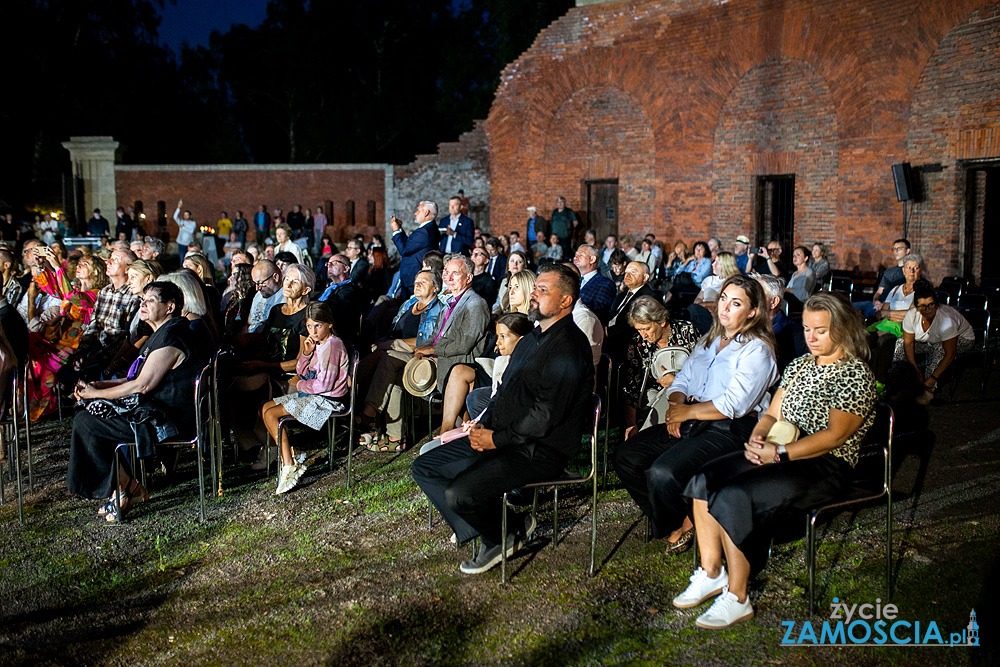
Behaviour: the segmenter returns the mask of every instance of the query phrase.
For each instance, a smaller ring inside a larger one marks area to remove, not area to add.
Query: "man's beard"
[[[527,315],[528,319],[532,322],[537,322],[541,320],[543,316],[538,306],[534,306],[529,308]]]

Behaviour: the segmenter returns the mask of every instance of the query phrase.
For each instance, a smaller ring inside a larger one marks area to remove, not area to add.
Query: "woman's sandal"
[[[406,451],[406,447],[403,440],[391,440],[386,436],[380,436],[374,433],[366,433],[361,436],[360,444],[371,452],[378,453],[392,453]]]
[[[120,508],[111,500],[106,507],[106,514],[103,516],[108,523],[119,523],[133,506],[138,503],[148,501],[149,497],[148,490],[144,488],[140,483],[134,482],[136,486],[125,490],[124,497],[120,503]]]

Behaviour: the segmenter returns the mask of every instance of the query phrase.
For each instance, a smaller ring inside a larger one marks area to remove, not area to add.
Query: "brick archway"
[[[795,239],[800,243],[824,242],[835,249],[835,229],[839,140],[837,116],[832,95],[824,79],[805,61],[786,57],[767,59],[749,70],[731,91],[720,114],[715,133],[712,160],[712,234],[731,239],[738,234],[753,234],[752,210],[756,175],[795,174]]]

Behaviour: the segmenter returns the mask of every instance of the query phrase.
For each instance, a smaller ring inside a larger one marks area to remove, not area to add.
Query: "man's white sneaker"
[[[689,579],[690,583],[686,590],[673,599],[673,605],[678,608],[685,609],[697,606],[709,598],[718,595],[728,584],[728,573],[723,565],[717,577],[711,578],[703,568],[699,567]]]
[[[710,608],[696,619],[696,625],[703,628],[714,629],[723,629],[743,620],[748,620],[754,616],[754,611],[748,596],[744,602],[739,602],[737,596],[729,591],[727,585],[721,594],[713,603]]]

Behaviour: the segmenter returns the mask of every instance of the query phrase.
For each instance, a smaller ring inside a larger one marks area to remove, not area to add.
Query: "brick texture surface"
[[[547,210],[555,194],[565,194],[572,209],[585,210],[583,181],[594,177],[620,179],[619,230],[634,235],[651,231],[667,241],[721,236],[729,246],[735,233],[753,233],[755,177],[786,172],[796,175],[795,238],[797,243],[827,242],[837,267],[873,271],[888,258],[889,241],[902,234],[902,205],[895,200],[890,166],[895,163],[942,164],[944,170],[921,173],[923,199],[911,204],[910,237],[934,279],[960,271],[959,239],[965,223],[966,167],[978,160],[1000,159],[1000,5],[980,0],[682,0],[634,0],[574,8],[543,31],[528,50],[504,70],[485,128],[489,147],[490,203],[493,219],[520,220],[528,203]]]
[[[265,204],[269,213],[279,207],[287,214],[295,204],[314,209],[318,203],[332,202],[333,218],[328,208],[327,216],[332,224],[327,228],[336,243],[340,243],[359,231],[368,235],[385,231],[385,169],[338,170],[328,169],[302,170],[254,170],[170,171],[169,170],[116,171],[116,192],[121,206],[141,200],[146,214],[147,233],[154,233],[157,225],[155,214],[158,201],[165,201],[170,239],[176,238],[177,227],[172,218],[178,199],[184,199],[184,206],[199,223],[213,225],[224,209],[234,218],[237,210],[242,210],[252,226],[252,216],[260,204]],[[354,218],[353,223],[348,216],[348,202],[354,202]],[[375,203],[373,220],[369,220],[369,200]]]

